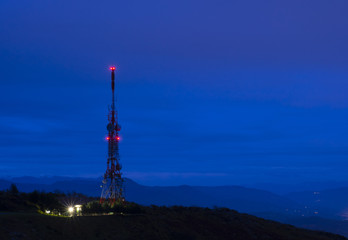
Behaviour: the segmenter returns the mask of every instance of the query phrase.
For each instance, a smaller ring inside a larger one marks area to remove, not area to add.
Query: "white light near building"
[[[74,211],[74,207],[69,207],[68,210],[69,213],[73,213]]]
[[[81,211],[82,205],[75,205],[74,207],[76,208],[76,212],[79,213]]]

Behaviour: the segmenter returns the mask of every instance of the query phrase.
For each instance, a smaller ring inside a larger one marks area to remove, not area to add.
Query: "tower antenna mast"
[[[118,116],[117,111],[115,105],[115,69],[117,69],[113,66],[109,68],[111,71],[111,78],[112,100],[111,109],[109,109],[108,122],[107,127],[108,135],[106,138],[108,142],[108,150],[107,167],[102,183],[102,191],[100,201],[100,203],[104,203],[108,199],[111,205],[117,202],[124,202],[124,197],[123,180],[121,171],[122,167],[120,163],[119,150],[119,142],[120,138],[119,136],[119,132],[121,128],[118,122]]]

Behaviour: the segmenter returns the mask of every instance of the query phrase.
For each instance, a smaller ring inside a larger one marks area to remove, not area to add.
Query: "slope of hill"
[[[289,215],[269,212],[269,213],[263,212],[265,213],[258,213],[254,216],[260,217],[266,219],[277,221],[282,223],[289,224],[302,228],[314,230],[319,230],[339,234],[343,236],[348,237],[348,221],[337,220],[333,219],[329,219],[316,216],[304,217],[293,216]]]
[[[330,219],[326,219],[318,217],[308,217],[304,218],[300,218],[288,219],[284,222],[288,224],[291,224],[298,227],[314,230],[323,230],[327,232],[330,232],[342,235],[348,237],[348,221],[342,221]]]
[[[281,239],[294,240],[342,240],[347,239],[341,236],[327,233],[301,229],[296,228],[290,225],[286,225],[225,209],[214,209],[175,207],[147,207],[145,212],[141,214],[130,215],[88,216],[69,218],[54,217],[30,213],[22,213],[0,214],[0,238],[5,239],[123,239],[218,239],[251,240],[258,239],[263,240],[277,240]]]

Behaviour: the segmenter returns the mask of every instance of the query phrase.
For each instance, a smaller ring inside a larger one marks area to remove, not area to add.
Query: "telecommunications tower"
[[[122,166],[120,165],[119,148],[119,142],[120,138],[119,136],[119,132],[121,128],[118,122],[118,116],[115,104],[115,67],[110,67],[111,73],[112,102],[111,106],[109,110],[108,120],[109,122],[107,126],[108,136],[105,138],[108,142],[108,149],[107,168],[104,176],[100,201],[102,203],[109,199],[110,204],[113,204],[117,202],[123,202],[124,200],[123,180],[121,170]]]

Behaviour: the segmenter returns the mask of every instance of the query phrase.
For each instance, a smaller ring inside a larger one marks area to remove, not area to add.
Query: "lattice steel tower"
[[[109,199],[110,204],[114,204],[116,202],[124,202],[124,197],[123,180],[121,170],[122,167],[120,163],[119,150],[119,142],[120,138],[119,136],[119,132],[121,128],[118,122],[118,116],[115,104],[115,67],[110,67],[111,73],[112,102],[111,108],[109,110],[108,120],[109,122],[107,126],[108,134],[106,138],[108,142],[108,148],[107,169],[104,175],[102,190],[100,201],[102,203]]]

